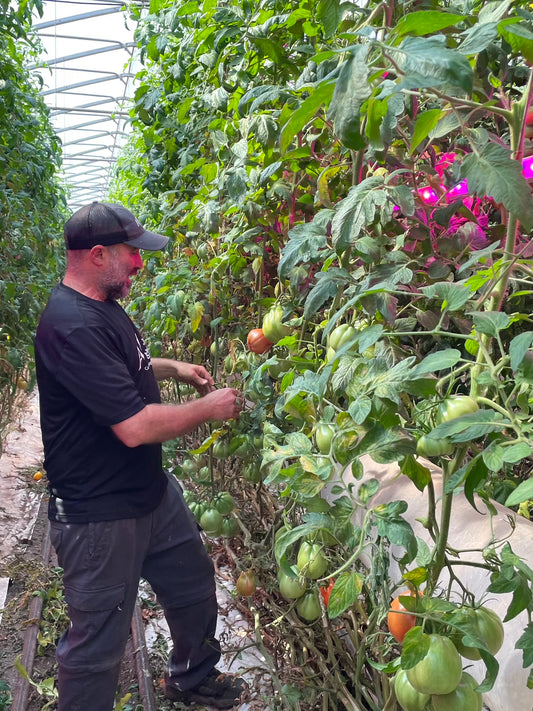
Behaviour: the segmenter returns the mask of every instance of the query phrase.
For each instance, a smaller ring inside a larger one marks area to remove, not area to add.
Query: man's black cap
[[[120,243],[124,243],[143,250],[158,251],[164,248],[168,242],[168,237],[146,230],[132,213],[121,205],[109,203],[101,203],[96,201],[79,209],[66,223],[64,229],[65,244],[68,250],[75,250],[90,249],[96,245],[107,246]]]

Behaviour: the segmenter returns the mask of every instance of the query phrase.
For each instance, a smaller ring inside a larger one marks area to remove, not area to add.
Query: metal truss
[[[122,0],[46,0],[43,16],[34,27],[44,48],[41,63],[31,68],[42,76],[43,84],[42,95],[50,110],[52,124],[62,144],[63,177],[69,192],[69,207],[74,211],[88,202],[106,199],[113,167],[127,139],[130,130],[129,117],[134,88],[136,45],[133,38],[134,22],[127,18]]]

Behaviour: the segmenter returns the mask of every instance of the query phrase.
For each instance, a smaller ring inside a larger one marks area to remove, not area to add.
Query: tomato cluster
[[[464,645],[462,630],[477,641],[492,654],[496,654],[502,645],[504,632],[501,620],[494,612],[484,607],[473,608],[464,606],[454,611],[453,626],[457,630],[449,635],[434,633],[426,635],[418,628],[418,642],[423,640],[428,649],[425,656],[408,669],[400,668],[394,678],[393,685],[397,702],[403,711],[425,711],[430,708],[434,711],[482,711],[482,696],[477,689],[478,683],[467,673],[463,671],[461,656],[471,659],[480,659],[480,652],[478,648]],[[392,603],[388,618],[389,630],[398,642],[402,642],[409,629],[416,624],[416,617],[405,610],[398,596]]]

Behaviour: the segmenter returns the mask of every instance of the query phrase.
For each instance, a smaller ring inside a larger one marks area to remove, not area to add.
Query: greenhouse
[[[1,0],[0,115],[0,499],[0,711],[137,711],[229,708],[263,711],[533,711],[533,5],[527,0],[26,0]]]

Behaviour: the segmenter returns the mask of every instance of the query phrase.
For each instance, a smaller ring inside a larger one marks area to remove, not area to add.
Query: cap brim
[[[141,235],[132,239],[125,241],[124,243],[137,248],[150,251],[160,251],[168,244],[169,237],[145,230]]]

